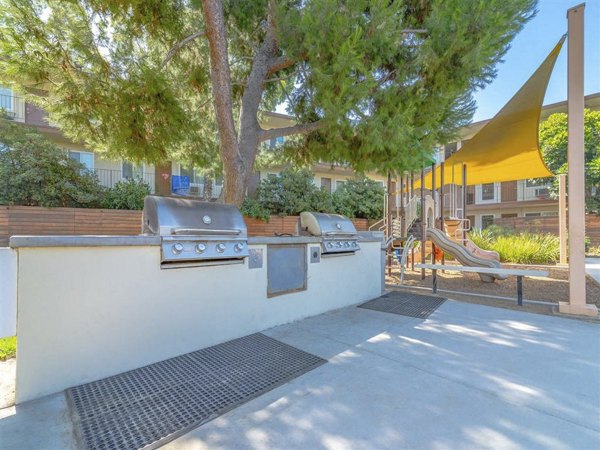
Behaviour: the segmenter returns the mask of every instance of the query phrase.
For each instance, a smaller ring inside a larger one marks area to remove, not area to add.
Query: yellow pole
[[[569,241],[569,302],[559,302],[559,309],[561,313],[592,316],[597,316],[598,312],[595,305],[586,303],[585,247],[584,249],[585,227],[584,152],[584,124],[583,120],[584,104],[584,15],[585,5],[581,4],[567,10],[568,26],[568,173],[569,178],[568,193]]]

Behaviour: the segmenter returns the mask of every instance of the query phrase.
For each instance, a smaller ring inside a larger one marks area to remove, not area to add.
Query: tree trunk
[[[213,178],[207,175],[206,174],[203,178],[203,200],[207,201],[211,201],[213,196]]]
[[[225,203],[241,205],[244,195],[244,182],[245,164],[239,149],[233,116],[233,107],[231,87],[231,78],[228,55],[226,31],[221,0],[202,0],[202,6],[206,27],[206,33],[209,44],[209,50],[211,66],[211,80],[216,118],[218,128],[225,181],[224,186],[225,193],[224,198]]]
[[[254,163],[260,142],[274,136],[284,136],[300,133],[308,133],[317,129],[322,125],[318,122],[311,124],[301,124],[279,130],[262,130],[258,122],[257,116],[267,76],[294,65],[294,61],[286,57],[278,56],[279,50],[275,34],[274,16],[269,12],[266,34],[264,40],[253,59],[252,68],[248,77],[241,104],[239,138],[236,132],[233,116],[233,108],[230,71],[228,55],[226,30],[221,0],[202,0],[203,11],[209,48],[211,67],[211,81],[220,142],[224,176],[224,193],[221,197],[224,202],[241,206],[252,175]]]

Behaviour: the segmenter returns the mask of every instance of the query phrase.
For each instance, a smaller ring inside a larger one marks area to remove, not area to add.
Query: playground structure
[[[387,275],[392,277],[394,265],[400,268],[400,284],[404,282],[404,269],[409,266],[421,268],[421,279],[425,279],[425,269],[432,269],[436,291],[435,270],[446,270],[450,267],[445,265],[445,254],[450,255],[465,267],[461,271],[478,273],[482,281],[487,283],[503,280],[512,275],[518,277],[519,305],[522,299],[522,276],[529,276],[523,271],[501,269],[498,254],[478,247],[466,237],[471,225],[467,217],[467,174],[470,185],[537,178],[553,177],[542,159],[539,147],[538,132],[541,110],[548,83],[557,58],[567,35],[565,34],[538,68],[506,105],[474,136],[454,154],[440,163],[425,164],[418,170],[396,174],[395,185],[399,188],[393,189],[392,175],[388,174],[387,190],[384,202],[384,217],[370,227],[383,233],[385,237]],[[569,302],[559,302],[560,313],[597,316],[596,306],[586,304],[584,257],[584,230],[583,141],[583,20],[585,5],[579,5],[568,10],[569,37],[568,48],[568,117],[569,209]],[[565,178],[560,176],[561,263],[566,262],[567,247]]]

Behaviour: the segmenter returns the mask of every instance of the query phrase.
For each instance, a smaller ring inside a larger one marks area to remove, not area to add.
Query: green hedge
[[[312,211],[342,214],[351,218],[380,219],[383,215],[384,188],[378,183],[366,178],[348,180],[332,194],[313,183],[314,174],[307,170],[300,170],[286,169],[276,176],[269,176],[259,184],[255,198],[247,198],[244,202],[241,209],[242,213],[247,216],[267,220],[270,215],[298,215],[304,211]]]

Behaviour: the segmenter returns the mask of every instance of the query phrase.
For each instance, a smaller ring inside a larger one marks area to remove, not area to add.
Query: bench
[[[437,270],[442,270],[479,273],[494,274],[513,276],[517,276],[517,301],[519,306],[523,306],[523,300],[522,277],[546,277],[550,274],[548,271],[524,269],[512,269],[498,268],[478,267],[436,264],[415,264],[416,268],[432,270],[432,292],[437,294]]]

